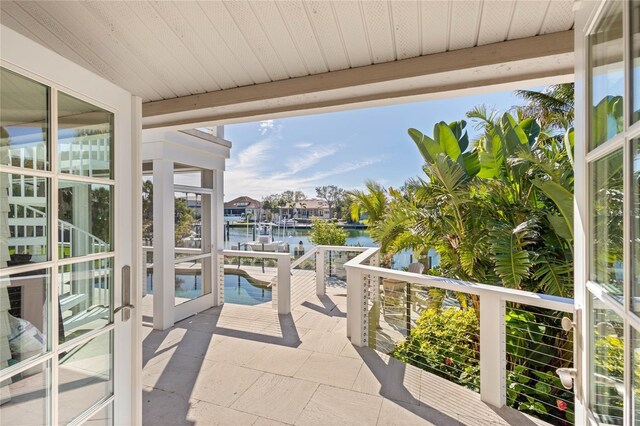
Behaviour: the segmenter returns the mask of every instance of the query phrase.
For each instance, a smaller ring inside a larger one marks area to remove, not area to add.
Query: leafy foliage
[[[174,206],[175,223],[174,228],[174,235],[176,246],[180,246],[179,242],[192,235],[192,229],[197,220],[196,217],[196,210],[188,206],[185,198],[175,197]],[[143,182],[143,189],[142,193],[143,197],[142,204],[143,232],[143,239],[149,241],[153,239],[153,182],[149,180]]]
[[[326,186],[320,186],[315,188],[317,197],[323,200],[328,204],[329,212],[329,218],[333,218],[334,209],[338,206],[342,204],[345,199],[346,195],[345,190],[334,185],[330,185]]]
[[[468,112],[467,117],[481,135],[470,141],[465,120],[436,124],[430,136],[412,127],[408,133],[424,160],[424,175],[411,179],[400,189],[367,186],[369,192],[357,194],[359,206],[373,213],[369,231],[387,257],[404,249],[412,250],[415,258],[433,248],[440,254],[440,264],[427,273],[565,297],[573,295],[573,140],[573,85],[559,85],[542,92],[519,92],[530,104],[501,116],[481,105]],[[516,308],[507,311],[506,320],[508,364],[508,404],[557,424],[573,420],[572,393],[564,390],[555,374],[555,369],[571,363],[571,339],[558,328],[561,314]],[[477,335],[478,298],[469,296],[459,309],[442,309],[442,295],[429,291],[429,307],[405,341],[397,345],[394,356],[458,383],[476,389],[479,373],[478,369],[462,367],[449,350],[468,356],[466,366],[475,366],[473,346],[479,344],[468,337]],[[385,200],[381,209],[374,200]]]
[[[345,245],[348,234],[344,229],[338,227],[337,223],[323,220],[317,218],[313,218],[309,238],[312,244],[317,245],[330,245],[343,246]]]
[[[479,344],[477,338],[479,331],[478,319],[473,310],[464,310],[453,308],[444,309],[430,308],[423,312],[407,339],[397,345],[392,355],[398,359],[477,391],[479,387],[479,360],[478,356]]]

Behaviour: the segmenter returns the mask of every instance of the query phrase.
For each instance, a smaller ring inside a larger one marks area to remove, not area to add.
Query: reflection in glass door
[[[75,97],[2,68],[0,74],[0,261],[0,424],[61,424],[78,423],[90,418],[97,418],[110,424],[113,418],[114,382],[114,230],[114,114]]]
[[[588,369],[586,389],[586,405],[591,414],[600,424],[619,425],[640,424],[640,359],[638,349],[640,345],[640,304],[638,300],[640,285],[640,126],[638,120],[640,76],[639,70],[640,0],[628,2],[611,1],[606,2],[586,39],[588,48],[588,128],[588,146],[584,166],[588,172],[587,205],[589,213],[587,230],[588,274],[586,283],[578,283],[586,287],[585,305],[587,309],[587,323],[583,329]]]

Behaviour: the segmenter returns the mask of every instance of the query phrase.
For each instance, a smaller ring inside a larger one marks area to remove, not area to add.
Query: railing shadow
[[[338,306],[326,295],[319,295],[314,297],[321,301],[322,306],[318,306],[318,305],[309,301],[305,301],[299,305],[314,311],[330,317],[337,317],[346,318],[346,312],[342,312]]]
[[[222,336],[251,341],[294,348],[301,344],[300,336],[291,314],[277,316],[277,321],[269,320],[265,322],[266,326],[259,331],[240,330],[233,328],[233,320],[237,319],[239,324],[245,324],[252,321],[245,318],[229,316],[230,325],[220,326],[219,323],[223,307],[216,307],[181,321],[165,331],[153,331],[143,340],[143,382],[146,381],[143,391],[143,423],[155,425],[194,425],[194,421],[188,419],[193,406],[191,395],[198,379],[204,367],[207,351],[216,347],[215,336]],[[185,332],[176,334],[174,342],[170,332],[183,329]]]
[[[425,420],[434,424],[446,426],[451,425],[462,425],[460,421],[422,402],[419,398],[421,382],[420,376],[416,377],[406,377],[408,366],[404,363],[393,358],[389,358],[389,364],[382,359],[381,354],[369,348],[362,348],[354,347],[361,359],[380,385],[379,395],[385,398],[395,402]],[[407,384],[412,388],[408,389]]]

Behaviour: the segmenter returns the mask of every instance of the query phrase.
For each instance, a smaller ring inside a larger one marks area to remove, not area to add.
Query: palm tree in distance
[[[564,83],[550,86],[541,91],[523,90],[518,90],[513,93],[529,102],[526,106],[521,106],[517,107],[527,117],[535,118],[540,124],[541,128],[552,127],[556,127],[566,130],[573,125],[574,117],[574,83]]]

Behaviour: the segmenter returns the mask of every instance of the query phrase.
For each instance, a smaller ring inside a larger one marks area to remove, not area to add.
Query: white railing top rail
[[[201,249],[197,248],[196,248],[175,247],[174,250],[175,253],[188,254],[197,254],[202,253]],[[145,251],[150,252],[148,251],[153,251],[153,246],[143,246],[142,248],[144,252]],[[202,254],[207,254],[209,253],[204,253]]]
[[[341,251],[350,252],[348,251],[357,252],[363,252],[371,248],[370,247],[356,246],[343,246],[323,245],[319,245],[314,248],[332,251]]]
[[[291,259],[290,253],[266,252],[258,251],[232,250],[219,250],[218,254],[227,256],[242,257],[256,257],[261,258],[284,259]]]
[[[291,263],[291,267],[292,269],[298,266],[303,262],[308,259],[315,254],[320,251],[331,251],[354,252],[363,252],[370,249],[369,247],[355,246],[342,246],[324,245],[320,245],[314,247],[302,256]]]
[[[487,295],[498,297],[505,301],[525,304],[536,307],[570,313],[574,313],[574,299],[566,298],[491,285],[468,282],[444,277],[425,275],[360,264],[378,250],[377,248],[368,250],[345,264],[345,268],[350,268],[380,277],[397,280],[430,287],[482,296]]]

